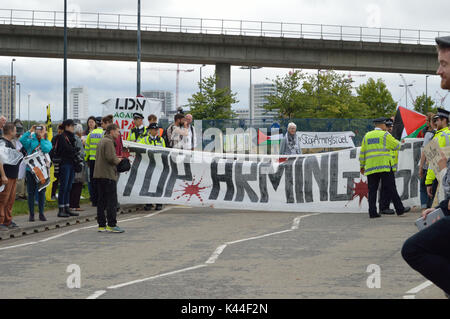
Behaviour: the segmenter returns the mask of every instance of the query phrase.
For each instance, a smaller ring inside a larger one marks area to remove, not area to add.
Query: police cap
[[[435,40],[438,45],[442,48],[450,48],[450,36],[444,36],[442,37],[436,37]]]
[[[133,119],[144,119],[144,116],[140,113],[133,113]]]
[[[158,129],[159,127],[157,123],[150,123],[148,128],[151,129]]]
[[[385,117],[379,117],[381,118],[374,119],[373,122],[375,124],[386,124],[386,122],[387,118]]]
[[[448,121],[450,113],[446,110],[441,108],[437,108],[437,112],[435,116],[434,115],[433,119],[442,118],[446,118]]]

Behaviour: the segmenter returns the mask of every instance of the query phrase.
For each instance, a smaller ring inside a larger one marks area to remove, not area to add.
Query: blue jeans
[[[34,209],[36,196],[37,196],[39,213],[41,216],[44,212],[45,200],[45,189],[41,190],[43,191],[38,192],[38,188],[37,183],[33,175],[30,171],[26,170],[26,179],[28,198],[28,203],[30,216],[34,216]]]
[[[440,205],[446,217],[438,221],[409,238],[404,244],[401,252],[404,259],[410,266],[447,293],[450,293],[450,219],[447,208],[448,204],[448,200],[440,203]]]
[[[60,167],[59,180],[58,207],[69,207],[70,198],[70,194],[75,173],[73,165],[69,164],[65,164]]]

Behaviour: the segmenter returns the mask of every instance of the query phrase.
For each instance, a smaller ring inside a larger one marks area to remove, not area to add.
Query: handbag
[[[129,159],[127,158],[123,158],[119,164],[117,166],[117,172],[121,173],[129,171],[131,169],[131,165]]]

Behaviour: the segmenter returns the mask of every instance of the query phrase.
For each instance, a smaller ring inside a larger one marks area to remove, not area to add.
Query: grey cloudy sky
[[[254,1],[230,0],[226,1],[208,0],[142,0],[142,15],[249,20],[299,23],[373,26],[443,31],[450,31],[448,16],[450,9],[450,0],[409,1],[375,0],[370,1],[340,0],[302,0]],[[45,104],[52,104],[52,115],[54,119],[62,119],[62,79],[63,61],[59,59],[50,59],[15,57],[0,57],[0,74],[9,75],[11,58],[16,58],[14,65],[15,74],[18,82],[22,83],[21,108],[21,117],[27,119],[27,95],[31,94],[31,119],[45,120],[44,110]],[[85,60],[68,60],[68,88],[83,85],[88,88],[90,110],[93,115],[101,114],[101,102],[114,96],[135,96],[135,63]],[[176,68],[175,64],[142,63],[142,90],[161,89],[175,92],[175,72],[149,70],[153,68]],[[68,0],[69,7],[77,7],[83,12],[123,13],[135,14],[137,1],[101,0]],[[383,78],[391,91],[395,100],[401,105],[405,105],[405,91],[398,86],[403,82],[398,74],[359,72],[352,72],[352,74],[365,74],[365,77],[354,77],[355,86],[366,81],[368,77]],[[238,104],[234,107],[243,108],[248,107],[249,73],[245,70],[240,70],[238,66],[232,66],[232,90],[237,93]],[[62,11],[63,7],[63,0],[23,0],[14,4],[2,2],[0,9],[16,9]],[[180,65],[184,69],[194,69],[194,72],[180,74],[180,104],[187,104],[187,98],[196,92],[200,65]],[[253,83],[260,83],[287,73],[289,69],[264,68],[253,72]],[[414,83],[412,90],[413,95],[419,95],[425,92],[425,75],[404,74],[408,83]],[[447,93],[439,88],[439,77],[433,76],[428,79],[428,93],[434,98],[439,99]],[[202,72],[204,77],[214,74],[214,66],[205,66]],[[450,96],[444,105],[450,110]],[[6,11],[0,11],[0,16],[6,16]]]

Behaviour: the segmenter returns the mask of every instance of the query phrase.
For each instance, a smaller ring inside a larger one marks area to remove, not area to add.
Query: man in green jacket
[[[364,136],[360,152],[360,168],[361,174],[367,175],[369,192],[368,196],[369,206],[369,218],[375,218],[382,217],[377,213],[376,200],[380,180],[386,189],[381,191],[390,192],[398,217],[411,209],[409,207],[405,208],[402,203],[395,186],[395,178],[393,170],[394,162],[392,158],[392,152],[400,149],[400,142],[395,139],[389,132],[386,132],[386,118],[374,119],[375,129],[369,132]]]
[[[98,232],[104,232],[121,233],[125,232],[121,228],[117,226],[116,213],[117,215],[117,182],[118,178],[117,165],[122,161],[116,156],[115,141],[120,134],[119,127],[115,124],[109,124],[106,129],[104,137],[101,140],[97,147],[94,174],[94,178],[96,182],[98,199],[97,204],[97,221],[99,225]],[[105,216],[105,208],[106,210],[106,219]]]

